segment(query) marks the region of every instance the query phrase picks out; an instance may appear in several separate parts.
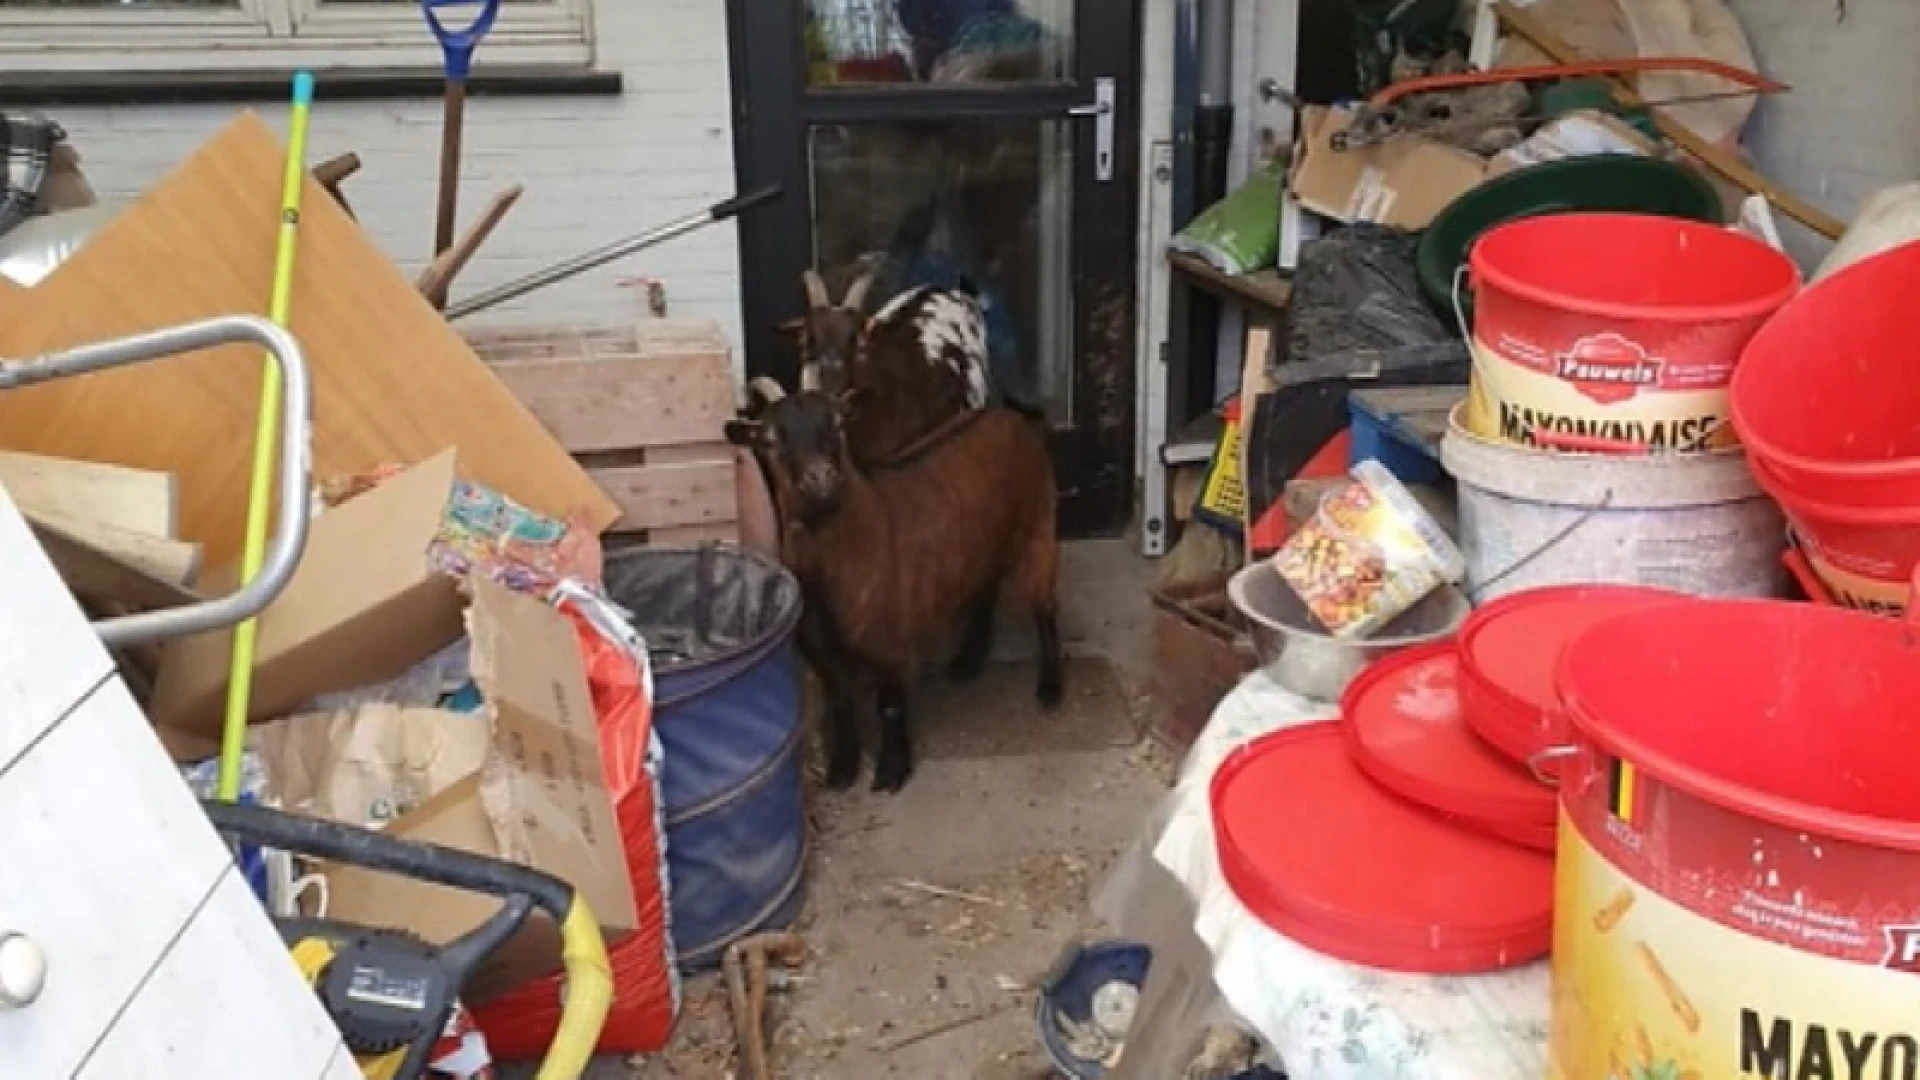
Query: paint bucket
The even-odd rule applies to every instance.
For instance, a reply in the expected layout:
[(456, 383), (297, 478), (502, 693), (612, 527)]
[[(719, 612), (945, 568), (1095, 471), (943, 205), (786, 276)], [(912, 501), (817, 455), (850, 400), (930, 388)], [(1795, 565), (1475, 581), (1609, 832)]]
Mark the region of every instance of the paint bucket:
[(1914, 1077), (1920, 1064), (1920, 892), (1911, 887), (1920, 859), (1920, 759), (1905, 751), (1920, 731), (1920, 649), (1911, 626), (1835, 608), (1780, 602), (1690, 600), (1619, 616), (1589, 630), (1563, 655), (1556, 684), (1575, 736), (1562, 770), (1562, 824), (1557, 864), (1550, 1075), (1554, 1080), (1604, 1080), (1609, 1076), (1790, 1077)]
[(1781, 481), (1763, 459), (1752, 461), (1757, 478), (1783, 506), (1793, 525), (1793, 532), (1807, 564), (1835, 603), (1881, 615), (1900, 615), (1906, 611), (1916, 571), (1920, 569), (1920, 505), (1863, 506), (1822, 500), (1805, 495)]
[(1920, 243), (1902, 246), (1854, 264), (1815, 285), (1790, 304), (1749, 343), (1732, 387), (1732, 418), (1742, 440), (1779, 487), (1823, 502), (1856, 507), (1920, 507), (1920, 368), (1912, 360), (1920, 336)]
[(1643, 585), (1708, 596), (1763, 597), (1778, 595), (1784, 585), (1785, 522), (1778, 506), (1763, 491), (1738, 447), (1691, 454), (1640, 455), (1551, 452), (1477, 437), (1465, 430), (1461, 409), (1456, 409), (1442, 444), (1442, 462), (1458, 482), (1460, 537), (1467, 563), (1466, 588), (1479, 603), (1521, 590), (1576, 583)]
[(1271, 566), (1304, 602), (1309, 613), (1336, 639), (1363, 638), (1386, 626), (1440, 588), (1458, 581), (1466, 569), (1462, 553), (1411, 493), (1380, 463), (1369, 459), (1354, 466), (1348, 483), (1327, 493), (1313, 517), (1302, 524), (1271, 559)]
[(1765, 244), (1718, 226), (1650, 215), (1579, 213), (1526, 218), (1493, 228), (1475, 243), (1469, 257), (1474, 303), (1468, 429), (1484, 438), (1561, 449), (1692, 452), (1731, 445), (1735, 437), (1728, 422), (1728, 386), (1747, 340), (1799, 289), (1799, 270), (1786, 256)]

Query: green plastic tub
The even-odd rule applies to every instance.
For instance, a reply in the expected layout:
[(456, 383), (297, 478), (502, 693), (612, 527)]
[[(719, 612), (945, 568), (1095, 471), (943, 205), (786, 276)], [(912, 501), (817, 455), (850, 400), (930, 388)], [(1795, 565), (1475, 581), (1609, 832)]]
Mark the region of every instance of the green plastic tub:
[[(1724, 221), (1722, 204), (1715, 190), (1694, 171), (1667, 161), (1622, 154), (1572, 158), (1524, 167), (1479, 185), (1454, 201), (1435, 218), (1421, 238), (1415, 255), (1422, 290), (1439, 311), (1451, 318), (1453, 281), (1474, 242), (1485, 232), (1508, 221), (1546, 214), (1585, 211), (1634, 212), (1713, 223)], [(1459, 302), (1470, 314), (1470, 298), (1463, 292)]]

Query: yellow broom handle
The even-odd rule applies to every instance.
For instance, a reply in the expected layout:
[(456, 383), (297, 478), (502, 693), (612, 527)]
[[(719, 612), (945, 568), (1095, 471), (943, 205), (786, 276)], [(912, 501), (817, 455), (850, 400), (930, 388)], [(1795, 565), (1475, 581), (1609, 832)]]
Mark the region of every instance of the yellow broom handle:
[[(305, 184), (305, 148), (315, 80), (311, 72), (295, 73), (269, 318), (278, 326), (288, 328), (301, 203)], [(241, 584), (251, 582), (261, 570), (267, 537), (278, 439), (277, 422), (282, 388), (278, 366), (269, 359), (263, 366), (241, 565)], [(228, 689), (221, 747), (217, 794), (222, 801), (235, 801), (239, 794), (257, 640), (257, 620), (251, 617), (234, 628)], [(306, 491), (279, 491), (280, 499), (289, 501), (289, 512), (305, 512)]]

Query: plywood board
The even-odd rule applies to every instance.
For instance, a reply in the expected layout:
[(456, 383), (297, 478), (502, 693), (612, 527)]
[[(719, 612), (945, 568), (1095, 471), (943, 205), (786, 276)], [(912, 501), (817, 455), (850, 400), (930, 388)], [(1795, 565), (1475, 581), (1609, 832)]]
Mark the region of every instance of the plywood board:
[[(308, 179), (292, 307), (292, 330), (303, 346), (316, 381), (315, 454), (318, 475), (360, 472), (387, 463), (419, 461), (455, 445), (468, 477), (556, 517), (583, 510), (596, 527), (611, 523), (620, 512), (314, 180)], [(36, 287), (30, 310), (0, 322), (0, 356), (24, 356), (217, 315), (266, 311), (269, 295), (284, 150), (261, 120), (245, 113)], [(210, 566), (236, 553), (242, 533), (261, 367), (257, 349), (237, 346), (0, 395), (0, 447), (174, 472), (181, 482), (181, 536), (204, 543)]]
[(161, 538), (176, 537), (179, 526), (177, 482), (169, 473), (68, 459), (0, 451), (0, 482), (24, 512), (53, 515), (73, 521), (93, 523), (114, 530)]

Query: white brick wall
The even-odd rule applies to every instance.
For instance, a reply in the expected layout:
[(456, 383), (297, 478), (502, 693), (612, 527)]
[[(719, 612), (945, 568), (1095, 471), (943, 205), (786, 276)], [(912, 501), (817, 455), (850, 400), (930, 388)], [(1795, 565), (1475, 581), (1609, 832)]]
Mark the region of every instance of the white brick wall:
[[(500, 187), (521, 181), (527, 193), (454, 288), (457, 297), (701, 209), (731, 194), (734, 181), (724, 5), (714, 0), (596, 0), (597, 46), (602, 66), (622, 71), (626, 90), (621, 97), (475, 98), (468, 101), (460, 205), (464, 225)], [(309, 153), (312, 162), (352, 149), (365, 163), (344, 189), (360, 220), (390, 255), (410, 270), (422, 265), (432, 245), (441, 113), (438, 100), (320, 102), (313, 113)], [(739, 342), (739, 282), (733, 225), (721, 223), (472, 318), (475, 324), (519, 322), (601, 322), (623, 319), (638, 311), (639, 298), (615, 284), (622, 277), (651, 276), (664, 280), (673, 315), (712, 318)], [(60, 109), (57, 113), (83, 157), (86, 174), (103, 197), (132, 197), (162, 176), (234, 114), (232, 105)], [(283, 128), (285, 108), (266, 106), (261, 113), (278, 129)]]
[[(1862, 198), (1883, 186), (1920, 179), (1920, 64), (1914, 62), (1914, 44), (1920, 41), (1920, 0), (1846, 0), (1846, 18), (1840, 20), (1836, 0), (1730, 0), (1730, 6), (1743, 22), (1763, 71), (1793, 86), (1789, 93), (1764, 98), (1745, 137), (1762, 171), (1844, 221), (1852, 219)], [(1818, 259), (1828, 245), (1796, 225), (1784, 237), (1803, 263)]]

